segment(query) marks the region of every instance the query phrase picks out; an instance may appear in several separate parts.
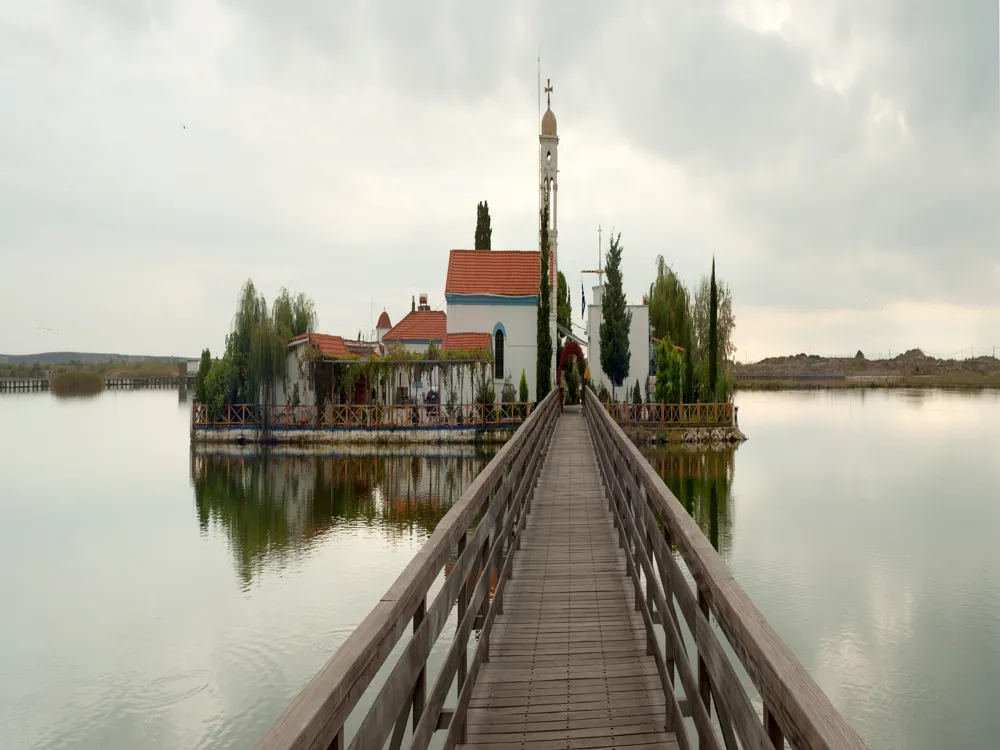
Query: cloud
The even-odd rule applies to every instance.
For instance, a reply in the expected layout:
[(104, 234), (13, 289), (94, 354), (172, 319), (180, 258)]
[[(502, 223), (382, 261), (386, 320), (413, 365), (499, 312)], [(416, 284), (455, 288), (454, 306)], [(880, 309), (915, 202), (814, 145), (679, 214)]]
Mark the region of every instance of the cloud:
[[(821, 6), (764, 0), (607, 4), (476, 4), (439, 0), (423, 4), (340, 2), (143, 2), (44, 0), (0, 9), (0, 256), (0, 294), (24, 315), (68, 331), (59, 348), (185, 352), (221, 345), (239, 285), (249, 276), (271, 296), (284, 284), (315, 297), (323, 329), (353, 335), (385, 306), (395, 320), (418, 291), (441, 299), (448, 248), (471, 245), (475, 202), (490, 200), (495, 247), (532, 248), (537, 240), (536, 55), (540, 52), (560, 125), (560, 264), (574, 287), (595, 262), (597, 226), (623, 232), (626, 293), (636, 300), (651, 280), (656, 254), (663, 254), (691, 285), (707, 272), (713, 253), (734, 292), (738, 346), (767, 354), (818, 347), (794, 321), (895, 305), (955, 308), (995, 320), (1000, 279), (996, 260), (1000, 218), (1000, 100), (997, 7), (970, 0), (955, 3), (841, 0)], [(56, 348), (8, 316), (0, 324), (0, 352)], [(841, 350), (882, 346), (863, 326), (828, 329), (824, 345)], [(996, 343), (992, 330), (969, 330), (969, 317), (957, 316), (938, 338), (986, 348)], [(892, 346), (926, 346), (924, 320), (913, 320)], [(130, 286), (130, 325), (103, 299)], [(166, 292), (142, 294), (148, 272)], [(761, 311), (775, 311), (776, 328), (760, 328)]]

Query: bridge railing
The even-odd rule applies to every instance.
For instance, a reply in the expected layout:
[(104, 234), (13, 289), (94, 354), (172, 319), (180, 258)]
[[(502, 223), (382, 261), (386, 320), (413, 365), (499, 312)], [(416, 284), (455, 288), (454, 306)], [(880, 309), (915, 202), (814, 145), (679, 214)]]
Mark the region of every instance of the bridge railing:
[[(390, 750), (400, 749), (410, 724), (409, 748), (425, 750), (437, 730), (447, 730), (443, 745), (448, 750), (465, 740), (465, 715), (481, 663), (489, 660), (489, 636), (495, 616), (502, 611), (504, 587), (511, 574), (513, 560), (530, 506), (532, 491), (561, 408), (557, 389), (544, 399), (438, 524), (424, 545), (369, 614), (271, 728), (257, 747), (262, 750), (295, 749), (381, 750), (388, 740)], [(344, 725), (382, 666), (409, 628), (413, 632), (348, 745)], [(428, 657), (457, 603), (456, 633), (436, 678), (428, 693)], [(429, 591), (457, 547), (457, 561), (428, 607)], [(470, 664), (468, 658), (470, 636), (475, 625), (481, 632)], [(456, 680), (457, 702), (449, 708), (444, 705)], [(496, 588), (490, 598), (491, 582)]]
[[(654, 658), (666, 698), (667, 728), (675, 732), (681, 749), (693, 747), (682, 717), (691, 715), (700, 748), (782, 748), (786, 739), (791, 747), (813, 750), (865, 748), (863, 741), (837, 711), (732, 576), (728, 568), (697, 525), (590, 390), (584, 389), (584, 407), (629, 572), (648, 635), (647, 650)], [(730, 646), (756, 688), (764, 705), (760, 717), (724, 646)], [(672, 551), (675, 546), (694, 583), (689, 583)], [(693, 647), (690, 653), (681, 628), (682, 617)], [(661, 649), (656, 625), (662, 627), (665, 648)], [(677, 695), (678, 679), (684, 702)]]
[(266, 423), (272, 429), (324, 429), (337, 428), (370, 429), (411, 427), (434, 428), (461, 427), (510, 427), (522, 424), (535, 408), (535, 403), (455, 404), (441, 404), (383, 405), (377, 404), (306, 406), (283, 405), (279, 406), (228, 405), (217, 415), (212, 415), (206, 404), (196, 402), (192, 406), (192, 425), (197, 428), (232, 429), (259, 429)]
[(678, 427), (709, 426), (729, 426), (734, 424), (734, 406), (732, 402), (676, 404), (647, 403), (643, 404), (617, 403), (605, 403), (605, 408), (619, 425)]

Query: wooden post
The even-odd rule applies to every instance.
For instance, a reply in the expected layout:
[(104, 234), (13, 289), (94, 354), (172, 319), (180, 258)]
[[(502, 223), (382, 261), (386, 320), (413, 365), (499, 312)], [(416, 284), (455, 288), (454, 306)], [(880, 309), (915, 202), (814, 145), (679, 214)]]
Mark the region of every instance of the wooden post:
[[(711, 688), (707, 666), (705, 662), (700, 649), (698, 655), (698, 685), (700, 698), (705, 708), (707, 714), (711, 717)], [(697, 602), (701, 612), (710, 623), (710, 607), (708, 597), (702, 588), (698, 586)], [(699, 746), (704, 748), (705, 742), (700, 740)]]
[[(469, 581), (474, 575), (475, 568), (474, 565), (459, 591), (458, 602), (457, 623), (462, 623), (468, 607), (469, 595)], [(468, 653), (467, 644), (462, 644), (459, 654), (459, 662), (457, 674), (457, 693), (461, 693), (468, 672)], [(460, 558), (467, 545), (467, 532), (458, 541), (458, 557)], [(466, 741), (466, 728), (464, 721), (459, 729), (459, 743), (463, 745)]]
[(784, 746), (784, 741), (783, 734), (773, 714), (765, 703), (764, 712), (764, 727), (769, 739), (776, 750), (782, 750)]
[[(426, 673), (426, 663), (421, 669), (417, 677), (414, 689), (413, 698), (412, 721), (413, 730), (415, 729), (422, 715), (425, 703), (427, 678)], [(426, 614), (426, 595), (419, 604), (413, 618), (413, 633), (415, 634)]]

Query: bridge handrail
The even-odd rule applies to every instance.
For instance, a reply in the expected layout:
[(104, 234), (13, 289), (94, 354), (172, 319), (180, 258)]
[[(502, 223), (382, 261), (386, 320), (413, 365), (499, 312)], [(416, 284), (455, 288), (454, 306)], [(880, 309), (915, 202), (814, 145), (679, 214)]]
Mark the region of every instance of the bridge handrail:
[[(502, 604), (503, 587), (508, 577), (534, 484), (561, 405), (556, 388), (537, 407), (441, 520), (430, 537), (369, 614), (289, 706), (257, 746), (258, 750), (331, 748), (345, 750), (344, 724), (411, 622), (413, 634), (350, 743), (351, 750), (382, 748), (392, 732), (390, 750), (399, 749), (411, 714), (413, 727), (411, 747), (425, 750), (435, 730), (448, 728), (446, 749), (464, 739), (464, 718), (480, 663), (488, 658), (489, 629)], [(426, 660), (457, 599), (459, 612), (454, 640), (431, 692), (427, 692)], [(427, 594), (457, 544), (459, 557), (433, 603), (428, 607)], [(480, 640), (471, 665), (467, 664), (469, 636), (477, 619), (483, 623)], [(445, 709), (443, 704), (458, 673), (458, 700), (452, 711)], [(494, 597), (490, 601), (489, 588), (493, 571), (498, 575)]]
[[(681, 705), (674, 694), (674, 669), (676, 665), (702, 749), (721, 746), (710, 720), (713, 701), (726, 747), (735, 747), (734, 729), (743, 748), (782, 748), (786, 738), (792, 748), (860, 750), (866, 746), (795, 657), (733, 577), (730, 570), (697, 525), (591, 391), (584, 388), (584, 407), (626, 557), (626, 561), (649, 637), (649, 649), (655, 659), (666, 694), (669, 722), (682, 748), (692, 746), (682, 721)], [(764, 704), (763, 718), (759, 717), (709, 620), (712, 615), (755, 686)], [(692, 636), (697, 656), (697, 686), (686, 646), (680, 633), (675, 598)], [(695, 582), (693, 591), (672, 554), (674, 544)], [(666, 654), (661, 653), (652, 624), (662, 624), (666, 638)], [(645, 592), (639, 578), (645, 579)]]

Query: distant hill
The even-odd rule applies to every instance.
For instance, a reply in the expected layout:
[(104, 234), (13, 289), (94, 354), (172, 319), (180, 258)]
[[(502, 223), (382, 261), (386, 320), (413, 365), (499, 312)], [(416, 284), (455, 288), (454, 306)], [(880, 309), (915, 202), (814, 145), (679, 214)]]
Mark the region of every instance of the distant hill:
[(74, 361), (86, 364), (150, 362), (163, 363), (169, 363), (194, 360), (199, 357), (158, 356), (142, 355), (129, 355), (110, 353), (69, 352), (44, 352), (44, 353), (21, 355), (10, 355), (0, 354), (0, 364), (16, 365), (21, 364), (31, 365), (37, 362), (41, 365), (54, 365), (67, 364)]
[(741, 380), (751, 380), (757, 378), (802, 378), (811, 377), (820, 378), (874, 375), (913, 376), (941, 375), (958, 373), (982, 376), (1000, 376), (1000, 360), (990, 356), (983, 356), (961, 360), (941, 359), (926, 355), (919, 349), (911, 349), (890, 359), (867, 359), (860, 350), (852, 357), (824, 357), (802, 353), (783, 357), (769, 357), (753, 364), (733, 363), (732, 369), (734, 377)]

